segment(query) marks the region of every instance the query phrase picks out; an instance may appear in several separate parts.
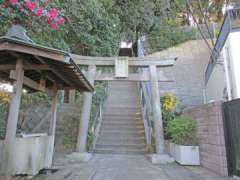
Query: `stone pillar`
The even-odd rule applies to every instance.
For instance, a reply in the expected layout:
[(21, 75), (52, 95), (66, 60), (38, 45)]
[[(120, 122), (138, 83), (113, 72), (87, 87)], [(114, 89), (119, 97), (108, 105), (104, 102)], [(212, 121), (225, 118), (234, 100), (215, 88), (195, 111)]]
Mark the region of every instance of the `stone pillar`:
[[(91, 111), (92, 99), (93, 94), (88, 92), (85, 92), (83, 95), (83, 104), (82, 108), (81, 119), (79, 124), (79, 128), (77, 146), (77, 152), (81, 153), (85, 153), (87, 150), (87, 139), (89, 123)], [(96, 66), (94, 65), (90, 65), (88, 68), (88, 72), (87, 77), (89, 81), (93, 86), (96, 73)]]
[(156, 147), (156, 152), (157, 154), (161, 154), (164, 153), (164, 142), (163, 125), (162, 116), (160, 98), (160, 94), (158, 84), (158, 79), (157, 68), (155, 65), (151, 65), (149, 68), (150, 74), (151, 92), (151, 100), (153, 117), (154, 125), (154, 132)]
[(20, 106), (21, 98), (23, 83), (24, 74), (23, 65), (23, 61), (22, 59), (18, 59), (16, 63), (16, 79), (14, 82), (13, 87), (13, 91), (11, 96), (11, 100), (9, 110), (7, 125), (6, 135), (4, 143), (3, 166), (4, 164), (3, 170), (7, 177), (7, 180), (10, 176), (12, 172), (13, 156), (15, 148), (16, 135), (18, 119)]

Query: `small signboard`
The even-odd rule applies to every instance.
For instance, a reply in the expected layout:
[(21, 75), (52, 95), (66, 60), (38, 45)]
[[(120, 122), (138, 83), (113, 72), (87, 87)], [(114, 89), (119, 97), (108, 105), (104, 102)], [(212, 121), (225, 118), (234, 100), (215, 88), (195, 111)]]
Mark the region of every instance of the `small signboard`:
[(127, 78), (128, 76), (128, 58), (126, 57), (119, 57), (115, 59), (115, 77), (118, 78)]

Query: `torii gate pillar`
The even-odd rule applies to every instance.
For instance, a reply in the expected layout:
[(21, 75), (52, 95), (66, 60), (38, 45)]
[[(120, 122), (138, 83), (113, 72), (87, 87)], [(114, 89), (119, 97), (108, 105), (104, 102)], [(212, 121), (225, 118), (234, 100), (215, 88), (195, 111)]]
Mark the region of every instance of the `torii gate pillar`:
[[(78, 137), (77, 144), (77, 152), (79, 153), (83, 153), (87, 152), (87, 139), (89, 123), (91, 111), (92, 99), (93, 94), (91, 93), (85, 92), (83, 95), (83, 103), (81, 117), (79, 127)], [(88, 72), (87, 76), (89, 81), (93, 86), (96, 72), (96, 66), (94, 65), (89, 65), (88, 70)]]
[(159, 154), (163, 154), (164, 152), (164, 142), (163, 125), (162, 116), (160, 98), (160, 94), (158, 85), (158, 81), (157, 68), (155, 65), (150, 65), (152, 66), (149, 66), (150, 75), (151, 91), (151, 98), (153, 115), (154, 127), (154, 133), (156, 144), (156, 153)]

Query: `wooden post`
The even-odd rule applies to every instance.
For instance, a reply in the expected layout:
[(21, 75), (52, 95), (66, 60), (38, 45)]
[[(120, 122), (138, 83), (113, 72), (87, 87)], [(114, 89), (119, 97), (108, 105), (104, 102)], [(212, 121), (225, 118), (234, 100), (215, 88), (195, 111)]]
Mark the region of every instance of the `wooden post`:
[(13, 156), (13, 155), (15, 148), (17, 125), (19, 113), (21, 98), (23, 83), (24, 74), (23, 65), (23, 61), (22, 59), (18, 59), (16, 63), (16, 79), (14, 82), (13, 87), (13, 92), (11, 96), (11, 100), (9, 110), (7, 125), (6, 135), (4, 143), (4, 154), (3, 159), (4, 165), (3, 169), (4, 169), (7, 176), (10, 176), (12, 172)]
[(151, 94), (152, 108), (153, 114), (154, 128), (154, 132), (156, 144), (156, 152), (157, 154), (161, 154), (164, 153), (164, 140), (163, 127), (162, 116), (160, 98), (160, 94), (158, 85), (158, 81), (157, 68), (155, 65), (151, 65), (149, 68), (150, 72), (151, 86)]
[(56, 127), (56, 123), (57, 109), (57, 89), (54, 89), (53, 92), (52, 97), (51, 112), (51, 118), (49, 131), (49, 135), (51, 136), (55, 136)]
[[(79, 125), (78, 139), (77, 144), (77, 152), (83, 153), (87, 151), (87, 139), (89, 123), (91, 111), (92, 99), (93, 94), (91, 93), (85, 92), (83, 95), (83, 105), (82, 109), (81, 118)], [(89, 81), (93, 86), (96, 73), (96, 66), (94, 65), (90, 65), (88, 68), (88, 74), (87, 76)]]
[(51, 136), (50, 149), (51, 147), (50, 152), (48, 158), (49, 166), (48, 164), (49, 168), (50, 168), (52, 164), (53, 160), (54, 148), (55, 136), (56, 128), (57, 112), (57, 92), (58, 92), (56, 88), (55, 86), (52, 92), (52, 96), (51, 94), (52, 98), (51, 109), (51, 116), (49, 132), (49, 136)]

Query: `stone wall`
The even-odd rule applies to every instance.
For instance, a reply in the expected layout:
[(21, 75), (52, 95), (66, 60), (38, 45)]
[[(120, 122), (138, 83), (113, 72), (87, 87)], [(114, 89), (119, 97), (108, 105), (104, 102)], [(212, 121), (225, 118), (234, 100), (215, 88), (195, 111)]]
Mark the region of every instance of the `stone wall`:
[(225, 143), (222, 110), (222, 103), (218, 102), (207, 104), (192, 108), (186, 109), (184, 111), (185, 116), (191, 117), (197, 121), (198, 127), (198, 132), (200, 151), (200, 160), (203, 167), (208, 169), (222, 176), (227, 176), (228, 174), (227, 165), (227, 161)]
[(172, 48), (149, 55), (151, 57), (164, 57), (162, 58), (176, 57), (178, 58), (173, 68), (164, 68), (164, 73), (165, 71), (166, 76), (172, 78), (175, 82), (164, 82), (158, 83), (162, 94), (166, 92), (172, 92), (180, 98), (182, 102), (181, 104), (186, 107), (191, 107), (203, 104), (204, 102), (204, 87), (205, 89), (204, 77), (205, 71), (210, 58), (210, 51), (203, 40), (191, 40), (193, 41), (188, 41)]

